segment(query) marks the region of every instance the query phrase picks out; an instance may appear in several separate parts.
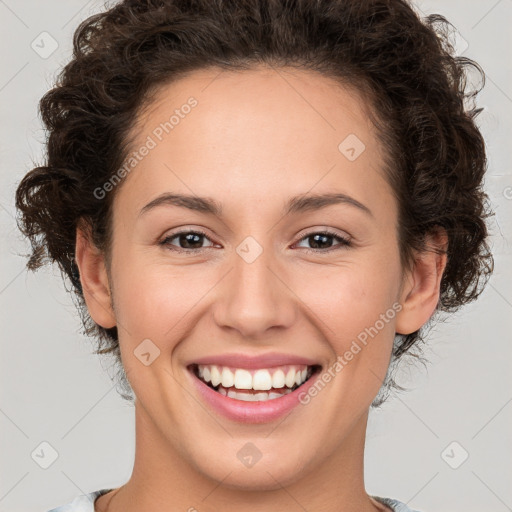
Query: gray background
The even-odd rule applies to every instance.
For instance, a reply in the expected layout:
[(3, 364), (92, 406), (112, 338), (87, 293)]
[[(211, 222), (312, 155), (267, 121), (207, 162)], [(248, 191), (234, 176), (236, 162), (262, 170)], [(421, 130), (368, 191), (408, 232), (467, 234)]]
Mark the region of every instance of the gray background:
[[(44, 511), (72, 500), (78, 494), (125, 483), (130, 477), (134, 454), (134, 410), (117, 395), (108, 365), (92, 353), (92, 342), (80, 334), (80, 320), (55, 268), (46, 268), (33, 275), (24, 270), (25, 261), (20, 255), (28, 249), (15, 227), (14, 192), (19, 179), (40, 159), (44, 135), (37, 112), (37, 101), (52, 85), (57, 70), (69, 59), (73, 31), (81, 20), (102, 9), (102, 2), (80, 0), (54, 1), (0, 1), (1, 52), (0, 99), (2, 110), (0, 140), (0, 225), (2, 241), (0, 252), (0, 312), (2, 322), (0, 420), (1, 435), (0, 511)], [(415, 2), (424, 13), (439, 12), (453, 22), (461, 34), (459, 49), (482, 65), (489, 81), (478, 103), (485, 108), (478, 121), (489, 146), (489, 172), (485, 184), (497, 216), (491, 222), (496, 270), (480, 300), (466, 307), (431, 332), (426, 353), (431, 362), (427, 370), (410, 364), (402, 370), (400, 382), (414, 389), (393, 399), (370, 416), (366, 454), (366, 490), (371, 494), (394, 497), (423, 512), (500, 512), (512, 509), (512, 453), (511, 290), (512, 191), (511, 150), (512, 101), (511, 44), (512, 0), (433, 0)], [(31, 456), (41, 452), (41, 442), (49, 442), (59, 457), (45, 470), (37, 463), (49, 463), (51, 450), (43, 445), (45, 457)], [(50, 56), (40, 54), (52, 50), (50, 38), (40, 33), (47, 31), (59, 46)], [(469, 458), (457, 468), (463, 458), (467, 451)], [(39, 43), (38, 54), (30, 45)]]

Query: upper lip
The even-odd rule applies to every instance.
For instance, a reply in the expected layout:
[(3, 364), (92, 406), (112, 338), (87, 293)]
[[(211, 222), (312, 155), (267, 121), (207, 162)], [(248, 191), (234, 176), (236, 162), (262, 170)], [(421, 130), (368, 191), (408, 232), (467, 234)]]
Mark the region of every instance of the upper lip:
[(255, 369), (260, 368), (268, 368), (277, 366), (292, 365), (306, 365), (310, 366), (319, 365), (318, 361), (308, 358), (291, 354), (276, 353), (274, 352), (257, 355), (251, 355), (239, 353), (229, 353), (207, 356), (192, 361), (188, 364), (227, 366), (237, 368)]

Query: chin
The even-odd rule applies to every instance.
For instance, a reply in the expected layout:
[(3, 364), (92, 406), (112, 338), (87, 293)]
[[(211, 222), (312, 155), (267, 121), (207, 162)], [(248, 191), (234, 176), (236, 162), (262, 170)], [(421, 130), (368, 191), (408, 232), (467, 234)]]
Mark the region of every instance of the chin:
[[(291, 446), (285, 447), (281, 450), (261, 448), (261, 458), (257, 459), (256, 450), (250, 441), (245, 441), (230, 439), (230, 443), (219, 453), (209, 452), (206, 458), (204, 453), (196, 455), (195, 467), (208, 478), (222, 483), (222, 486), (227, 488), (248, 491), (268, 491), (280, 489), (284, 486), (289, 485), (305, 475), (306, 470), (303, 457), (304, 451), (299, 452)], [(252, 451), (254, 458), (250, 460)]]

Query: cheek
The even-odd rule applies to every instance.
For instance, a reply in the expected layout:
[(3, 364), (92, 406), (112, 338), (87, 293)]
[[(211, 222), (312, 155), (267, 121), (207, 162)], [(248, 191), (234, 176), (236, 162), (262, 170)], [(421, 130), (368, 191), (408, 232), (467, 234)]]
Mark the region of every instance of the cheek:
[(396, 312), (393, 306), (397, 297), (399, 276), (398, 267), (391, 258), (383, 264), (377, 264), (375, 259), (368, 258), (366, 263), (362, 257), (358, 262), (352, 262), (336, 268), (327, 267), (315, 273), (311, 273), (307, 282), (302, 281), (302, 291), (298, 294), (311, 309), (323, 326), (327, 338), (331, 341), (331, 345), (339, 351), (345, 350), (350, 341), (358, 338), (364, 341), (364, 333), (370, 330), (375, 337), (375, 326), (382, 336), (394, 336), (394, 317)]
[[(390, 276), (379, 282), (380, 277), (372, 272), (358, 272), (354, 271), (330, 280), (328, 289), (324, 289), (323, 300), (318, 302), (317, 316), (323, 320), (323, 333), (333, 352), (333, 357), (329, 372), (332, 383), (333, 401), (343, 403), (346, 410), (361, 410), (369, 406), (381, 386), (387, 372), (395, 334), (395, 320), (398, 303), (394, 302), (393, 292), (396, 284)], [(334, 417), (331, 421), (343, 423), (344, 419)]]
[(170, 339), (179, 339), (180, 333), (187, 325), (187, 317), (199, 300), (211, 286), (208, 282), (208, 272), (201, 272), (190, 270), (194, 267), (175, 267), (151, 260), (143, 255), (130, 256), (126, 255), (123, 259), (118, 259), (113, 277), (115, 284), (114, 294), (117, 320), (125, 334), (135, 344), (146, 338), (151, 339), (162, 349), (168, 345)]

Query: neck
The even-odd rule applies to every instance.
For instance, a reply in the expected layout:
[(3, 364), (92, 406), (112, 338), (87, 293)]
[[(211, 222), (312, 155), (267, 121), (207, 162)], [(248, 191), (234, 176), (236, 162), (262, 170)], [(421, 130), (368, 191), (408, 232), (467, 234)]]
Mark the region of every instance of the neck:
[(343, 444), (326, 459), (310, 462), (298, 477), (286, 478), (281, 475), (272, 474), (272, 468), (267, 468), (265, 482), (250, 490), (238, 483), (236, 471), (226, 471), (225, 477), (220, 481), (210, 478), (187, 460), (178, 442), (174, 444), (160, 432), (142, 407), (136, 403), (136, 451), (133, 471), (130, 480), (114, 495), (115, 491), (101, 497), (95, 502), (97, 512), (132, 512), (144, 510), (207, 512), (232, 509), (236, 505), (237, 512), (276, 512), (293, 508), (326, 512), (347, 512), (351, 511), (370, 512), (390, 510), (368, 496), (364, 487), (364, 446), (368, 413), (359, 418), (348, 437), (343, 440)]

